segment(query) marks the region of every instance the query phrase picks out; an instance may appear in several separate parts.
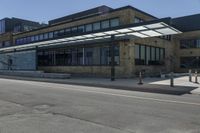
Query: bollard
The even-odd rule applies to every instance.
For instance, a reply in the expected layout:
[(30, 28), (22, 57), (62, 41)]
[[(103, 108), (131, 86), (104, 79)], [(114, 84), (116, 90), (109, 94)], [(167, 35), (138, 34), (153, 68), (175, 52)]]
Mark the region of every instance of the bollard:
[(139, 83), (137, 84), (142, 85), (143, 84), (142, 79), (142, 72), (140, 72), (139, 75)]
[(171, 72), (170, 77), (170, 86), (173, 87), (174, 87), (174, 74), (175, 73)]
[(196, 69), (195, 72), (195, 83), (198, 83), (198, 73)]
[(192, 82), (192, 70), (190, 68), (189, 73), (189, 82)]

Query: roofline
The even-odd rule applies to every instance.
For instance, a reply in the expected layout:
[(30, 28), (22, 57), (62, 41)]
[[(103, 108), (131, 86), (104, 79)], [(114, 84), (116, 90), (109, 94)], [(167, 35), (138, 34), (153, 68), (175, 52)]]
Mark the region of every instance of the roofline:
[[(102, 5), (100, 6), (88, 9), (87, 10), (81, 11), (74, 13), (61, 17), (54, 19), (48, 21), (49, 24), (52, 25), (58, 24), (64, 22), (69, 21), (69, 18), (67, 21), (67, 19), (63, 21), (52, 23), (52, 21), (54, 21), (64, 18), (72, 16), (86, 12), (97, 9), (105, 7), (109, 9), (109, 12), (113, 10), (114, 10), (114, 9), (105, 5)], [(93, 16), (91, 14), (88, 15)], [(83, 19), (85, 18), (84, 16)], [(103, 11), (102, 13), (104, 13)], [(75, 19), (76, 21), (76, 18)], [(53, 24), (50, 24), (51, 23)]]
[(158, 19), (158, 18), (146, 12), (134, 7), (130, 5), (122, 7), (115, 9), (114, 10), (116, 11), (126, 9), (131, 9), (139, 12), (143, 14), (147, 15), (156, 19)]
[[(92, 15), (88, 17), (78, 19), (66, 22), (63, 22), (52, 25), (48, 25), (44, 27), (39, 28), (31, 30), (32, 31), (19, 32), (21, 33), (13, 34), (16, 35), (20, 35), (26, 33), (28, 33), (44, 29), (57, 26), (60, 25), (73, 22), (89, 18), (94, 17), (101, 15), (102, 14), (95, 14), (97, 15)], [(135, 10), (142, 13), (147, 15), (156, 19), (158, 19), (158, 18), (147, 13), (131, 6), (129, 5), (127, 6), (126, 6), (114, 9), (107, 13), (110, 13), (122, 10), (129, 9)]]

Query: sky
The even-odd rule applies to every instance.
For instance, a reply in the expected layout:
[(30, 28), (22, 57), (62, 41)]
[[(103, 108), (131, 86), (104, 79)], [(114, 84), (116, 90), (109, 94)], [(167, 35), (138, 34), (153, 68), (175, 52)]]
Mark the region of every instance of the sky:
[(189, 15), (196, 14), (200, 13), (200, 0), (0, 0), (1, 1), (0, 8), (0, 20), (1, 18), (10, 17), (16, 17), (35, 21), (48, 23), (48, 21), (57, 18), (61, 17), (82, 11), (99, 6), (104, 5), (110, 6), (110, 7), (114, 8), (118, 8), (124, 6), (130, 5), (141, 10), (153, 15), (159, 18), (170, 17), (175, 18), (173, 17), (177, 17)]

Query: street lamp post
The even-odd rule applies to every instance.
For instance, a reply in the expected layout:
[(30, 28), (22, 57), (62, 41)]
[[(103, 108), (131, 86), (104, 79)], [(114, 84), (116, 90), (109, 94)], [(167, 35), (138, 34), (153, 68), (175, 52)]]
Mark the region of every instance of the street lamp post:
[(115, 40), (115, 36), (113, 34), (111, 37), (110, 51), (111, 59), (111, 81), (115, 81), (115, 43), (114, 45)]

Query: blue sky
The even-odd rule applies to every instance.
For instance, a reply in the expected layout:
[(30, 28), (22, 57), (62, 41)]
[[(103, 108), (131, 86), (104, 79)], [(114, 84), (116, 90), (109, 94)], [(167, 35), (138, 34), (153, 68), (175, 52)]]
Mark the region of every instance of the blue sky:
[(40, 22), (48, 22), (48, 20), (54, 19), (60, 17), (81, 11), (85, 10), (102, 5), (106, 5), (111, 7), (116, 8), (128, 5), (130, 5), (149, 13), (155, 16), (160, 18), (165, 17), (176, 17), (194, 14), (200, 13), (200, 0), (1, 0), (0, 9), (0, 18), (9, 17), (17, 17), (21, 18), (28, 19)]

